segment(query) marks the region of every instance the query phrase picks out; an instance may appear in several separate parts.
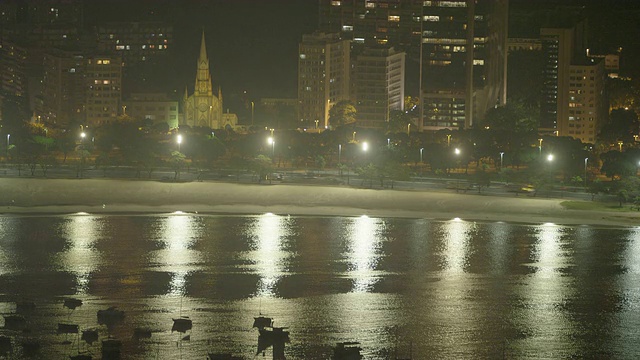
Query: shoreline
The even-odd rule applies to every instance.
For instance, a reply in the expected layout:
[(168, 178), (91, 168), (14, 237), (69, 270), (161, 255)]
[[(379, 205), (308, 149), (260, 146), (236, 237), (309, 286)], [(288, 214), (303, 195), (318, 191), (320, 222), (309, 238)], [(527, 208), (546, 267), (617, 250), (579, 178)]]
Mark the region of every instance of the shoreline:
[(363, 189), (335, 186), (276, 184), (269, 185), (204, 182), (175, 183), (140, 180), (92, 179), (0, 179), (0, 216), (29, 215), (61, 215), (82, 212), (108, 215), (173, 213), (177, 211), (202, 214), (255, 214), (272, 213), (282, 215), (317, 216), (361, 216), (409, 218), (422, 218), (440, 220), (459, 218), (463, 220), (491, 222), (500, 221), (512, 223), (535, 224), (551, 223), (565, 225), (621, 226), (626, 227), (640, 225), (640, 213), (623, 213), (582, 210), (566, 210), (560, 204), (563, 199), (547, 199), (417, 191)]

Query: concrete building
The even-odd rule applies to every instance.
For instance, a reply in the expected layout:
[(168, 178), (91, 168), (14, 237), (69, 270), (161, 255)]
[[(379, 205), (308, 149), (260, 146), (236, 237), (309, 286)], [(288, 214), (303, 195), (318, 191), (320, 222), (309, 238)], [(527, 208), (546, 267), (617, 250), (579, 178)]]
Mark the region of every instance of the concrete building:
[(320, 29), (324, 31), (338, 31), (344, 37), (353, 40), (354, 44), (394, 46), (397, 50), (406, 52), (413, 65), (407, 67), (406, 86), (415, 84), (422, 100), (421, 114), (418, 120), (419, 130), (472, 127), (483, 118), (488, 108), (506, 103), (506, 69), (508, 0), (460, 0), (438, 1), (398, 0), (381, 1), (365, 0), (320, 0)]
[(353, 73), (353, 95), (355, 99), (357, 114), (357, 125), (360, 127), (384, 130), (387, 126), (390, 110), (404, 110), (404, 103), (405, 53), (396, 51), (392, 48), (387, 49), (367, 49), (355, 58)]
[(584, 22), (575, 27), (561, 28), (544, 28), (540, 30), (543, 58), (543, 90), (541, 106), (539, 132), (543, 135), (560, 135), (559, 131), (562, 126), (558, 123), (569, 117), (567, 104), (569, 93), (569, 72), (571, 64), (586, 56), (586, 47), (584, 43)]
[(487, 110), (495, 106), (506, 104), (506, 73), (508, 0), (480, 1), (425, 1), (422, 13), (422, 77), (423, 117), (419, 127), (426, 130), (437, 130), (445, 128), (470, 128), (481, 122)]
[(166, 94), (160, 93), (134, 93), (126, 100), (122, 102), (123, 109), (123, 113), (138, 121), (142, 119), (151, 120), (153, 124), (166, 123), (170, 129), (174, 129), (178, 127), (179, 115), (178, 101), (170, 99)]
[(41, 102), (37, 102), (36, 113), (46, 126), (51, 127), (66, 128), (72, 123), (82, 123), (85, 118), (85, 102), (87, 93), (86, 74), (85, 68), (87, 59), (79, 52), (56, 50), (50, 50), (44, 54), (44, 74), (42, 84)]
[(558, 126), (558, 136), (569, 136), (576, 139), (580, 139), (584, 143), (595, 143), (597, 135), (602, 124), (606, 121), (608, 114), (608, 105), (606, 101), (605, 91), (606, 71), (604, 61), (593, 62), (588, 61), (583, 64), (572, 64), (569, 68), (569, 81), (567, 99), (568, 101), (563, 105), (567, 114), (567, 119), (559, 119)]
[(542, 51), (542, 46), (540, 38), (508, 38), (507, 49), (509, 53), (520, 50), (535, 51)]
[(315, 33), (308, 35), (303, 35), (302, 41), (299, 45), (298, 76), (298, 83), (299, 119), (301, 128), (316, 128), (315, 121), (318, 120), (320, 127), (329, 127), (329, 109), (338, 102), (344, 100), (350, 100), (350, 41), (342, 39), (338, 34)]
[(136, 65), (151, 60), (155, 57), (160, 56), (164, 56), (173, 45), (173, 27), (159, 22), (111, 22), (97, 27), (95, 31), (98, 45), (98, 50), (104, 53), (120, 53), (122, 57), (125, 67)]
[(121, 112), (122, 82), (122, 63), (120, 57), (116, 56), (93, 56), (87, 57), (86, 66), (86, 93), (85, 124), (95, 126), (115, 121)]

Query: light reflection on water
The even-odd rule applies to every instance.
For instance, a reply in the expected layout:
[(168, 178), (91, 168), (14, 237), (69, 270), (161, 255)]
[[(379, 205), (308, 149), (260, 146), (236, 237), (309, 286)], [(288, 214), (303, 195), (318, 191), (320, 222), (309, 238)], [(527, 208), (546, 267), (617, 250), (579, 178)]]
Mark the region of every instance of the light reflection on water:
[[(122, 339), (126, 359), (173, 358), (205, 358), (207, 351), (230, 352), (251, 358), (255, 355), (257, 332), (249, 327), (259, 312), (274, 317), (278, 326), (288, 326), (292, 337), (285, 354), (291, 359), (328, 359), (331, 345), (340, 341), (360, 341), (367, 359), (385, 359), (396, 351), (406, 356), (410, 346), (416, 359), (435, 358), (639, 358), (640, 346), (634, 341), (640, 322), (640, 230), (558, 226), (553, 224), (529, 226), (500, 223), (484, 223), (360, 217), (297, 217), (266, 214), (251, 216), (207, 216), (179, 213), (154, 216), (105, 216), (87, 215), (28, 217), (0, 217), (0, 311), (4, 314), (16, 311), (17, 301), (33, 300), (38, 309), (27, 315), (33, 336), (42, 340), (47, 358), (65, 358), (71, 350), (55, 332), (58, 321), (77, 322), (82, 329), (97, 328), (103, 338), (109, 335)], [(125, 321), (109, 329), (96, 323), (96, 311), (114, 305), (126, 311)], [(195, 324), (189, 341), (180, 341), (185, 334), (171, 333), (172, 317), (188, 315)], [(132, 328), (145, 326), (154, 330), (150, 340), (132, 340)], [(79, 297), (85, 303), (72, 313), (62, 307), (62, 298)], [(26, 335), (1, 329), (0, 333), (20, 338)]]

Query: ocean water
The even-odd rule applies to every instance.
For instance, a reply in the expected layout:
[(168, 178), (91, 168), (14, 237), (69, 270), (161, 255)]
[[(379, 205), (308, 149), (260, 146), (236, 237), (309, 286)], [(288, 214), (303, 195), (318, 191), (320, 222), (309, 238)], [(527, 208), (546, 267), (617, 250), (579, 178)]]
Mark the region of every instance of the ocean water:
[[(25, 319), (20, 329), (2, 328), (0, 334), (12, 339), (7, 358), (62, 359), (83, 352), (101, 359), (101, 340), (110, 338), (122, 341), (121, 359), (205, 359), (208, 352), (231, 353), (251, 360), (257, 353), (258, 331), (252, 328), (253, 318), (261, 314), (273, 318), (275, 326), (286, 327), (290, 334), (284, 352), (287, 359), (329, 359), (336, 342), (358, 341), (365, 359), (393, 359), (399, 357), (418, 359), (564, 359), (573, 358), (640, 359), (640, 227), (622, 228), (470, 222), (458, 219), (446, 220), (357, 217), (314, 217), (265, 214), (246, 216), (175, 213), (148, 215), (100, 215), (0, 216), (0, 313), (7, 316), (18, 312)], [(89, 344), (78, 335), (59, 333), (57, 324), (73, 324), (98, 333), (99, 340)], [(97, 312), (113, 306), (125, 312), (123, 318), (108, 325), (98, 323)], [(188, 315), (194, 327), (185, 333), (172, 331), (173, 319)], [(64, 306), (64, 299), (82, 299), (82, 305), (72, 310)], [(151, 337), (134, 337), (136, 327), (151, 330)], [(39, 344), (28, 354), (21, 343)], [(29, 309), (17, 308), (17, 303), (34, 305)], [(271, 359), (271, 347), (263, 353)]]

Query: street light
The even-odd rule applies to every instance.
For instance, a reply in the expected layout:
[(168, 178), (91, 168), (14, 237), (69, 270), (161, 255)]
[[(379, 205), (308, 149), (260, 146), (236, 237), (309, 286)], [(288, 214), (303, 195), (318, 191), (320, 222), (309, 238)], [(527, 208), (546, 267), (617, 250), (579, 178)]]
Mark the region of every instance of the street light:
[(451, 134), (449, 134), (445, 135), (447, 136), (447, 145), (449, 148), (450, 144)]
[(620, 152), (622, 152), (623, 141), (622, 143), (622, 141), (618, 141), (619, 149)]
[(423, 161), (423, 152), (424, 148), (420, 148), (420, 163), (424, 162)]
[(7, 134), (7, 141), (6, 154), (7, 160), (8, 158), (8, 153), (10, 145), (10, 134)]
[(273, 137), (269, 137), (267, 141), (268, 141), (268, 142), (272, 147), (272, 158), (274, 158), (275, 141)]
[(387, 138), (387, 146), (390, 147), (390, 138)]
[(182, 151), (181, 150), (182, 136), (181, 134), (178, 134), (176, 139), (178, 146), (178, 152)]
[(355, 130), (352, 134), (352, 141), (355, 142), (356, 140), (356, 134)]
[(539, 143), (539, 156), (541, 156), (542, 146), (543, 139), (541, 138), (538, 139)]
[(455, 155), (459, 155), (461, 152), (461, 150), (459, 148), (455, 148), (454, 151)]
[(553, 154), (549, 154), (547, 157), (547, 161), (552, 162), (554, 160), (554, 156)]
[(362, 149), (365, 153), (368, 149), (368, 144), (367, 142), (363, 142), (362, 145)]
[(503, 167), (503, 158), (504, 152), (500, 152), (500, 167), (501, 171)]
[(341, 154), (342, 146), (343, 145), (339, 144), (339, 155), (338, 164), (341, 164)]
[(587, 166), (588, 160), (587, 156), (584, 160), (584, 186), (586, 190), (587, 184)]

